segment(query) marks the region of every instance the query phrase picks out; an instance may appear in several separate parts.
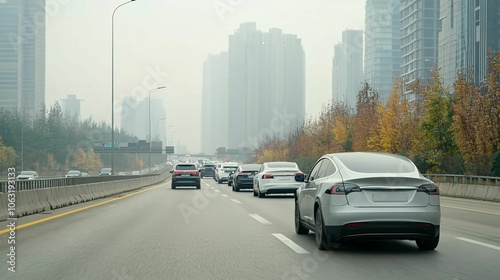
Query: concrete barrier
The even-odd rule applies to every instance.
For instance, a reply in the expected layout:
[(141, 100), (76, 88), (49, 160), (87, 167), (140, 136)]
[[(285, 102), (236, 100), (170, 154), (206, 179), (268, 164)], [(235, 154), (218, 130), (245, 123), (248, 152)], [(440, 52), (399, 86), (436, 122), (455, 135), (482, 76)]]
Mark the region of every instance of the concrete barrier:
[(1, 200), (0, 207), (0, 221), (6, 220), (9, 217), (8, 212), (8, 197), (7, 193), (0, 193), (0, 202)]
[[(50, 209), (57, 209), (65, 206), (119, 194), (120, 193), (131, 191), (164, 182), (171, 175), (168, 173), (164, 173), (157, 176), (142, 177), (125, 180), (103, 182), (70, 186), (58, 187), (44, 189), (20, 191), (16, 192), (16, 215), (19, 217), (46, 211)], [(2, 202), (0, 204), (0, 221), (8, 219), (7, 206), (7, 193), (0, 193), (0, 198)]]

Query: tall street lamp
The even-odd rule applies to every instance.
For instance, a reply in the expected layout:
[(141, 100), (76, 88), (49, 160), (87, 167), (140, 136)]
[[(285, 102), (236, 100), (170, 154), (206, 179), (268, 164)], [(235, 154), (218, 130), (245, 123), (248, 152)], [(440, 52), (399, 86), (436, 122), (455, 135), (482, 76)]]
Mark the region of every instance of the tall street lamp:
[(167, 87), (165, 86), (161, 86), (157, 88), (155, 88), (149, 91), (149, 139), (149, 173), (151, 173), (151, 159), (152, 145), (152, 141), (151, 122), (151, 94), (153, 91), (163, 89)]
[(118, 8), (135, 1), (136, 0), (131, 0), (122, 4), (121, 4), (114, 9), (112, 16), (112, 47), (111, 45), (112, 51), (112, 90), (111, 111), (112, 115), (111, 134), (111, 168), (114, 173), (114, 145), (115, 147), (114, 138), (114, 16)]
[(159, 121), (166, 120), (167, 118), (165, 117), (163, 118), (157, 119), (156, 134), (156, 138), (162, 140), (160, 139), (159, 130)]

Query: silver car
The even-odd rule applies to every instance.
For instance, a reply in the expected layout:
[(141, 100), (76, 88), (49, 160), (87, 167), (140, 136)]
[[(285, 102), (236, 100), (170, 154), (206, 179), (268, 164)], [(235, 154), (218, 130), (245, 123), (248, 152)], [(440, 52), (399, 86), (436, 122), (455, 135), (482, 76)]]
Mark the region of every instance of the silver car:
[(311, 230), (315, 232), (317, 247), (322, 250), (330, 248), (335, 249), (339, 248), (342, 242), (361, 239), (392, 239), (415, 240), (418, 247), (423, 250), (433, 250), (438, 246), (440, 230), (440, 206), (439, 189), (433, 182), (421, 175), (414, 163), (405, 157), (392, 154), (357, 152), (348, 153), (327, 154), (318, 160), (308, 176), (295, 176), (296, 181), (303, 182), (295, 194), (295, 230), (297, 234), (306, 234)]
[(287, 193), (294, 194), (301, 183), (295, 181), (295, 176), (304, 176), (304, 175), (295, 162), (264, 162), (262, 165), (257, 175), (255, 175), (253, 182), (253, 195), (261, 198), (268, 194), (283, 194)]

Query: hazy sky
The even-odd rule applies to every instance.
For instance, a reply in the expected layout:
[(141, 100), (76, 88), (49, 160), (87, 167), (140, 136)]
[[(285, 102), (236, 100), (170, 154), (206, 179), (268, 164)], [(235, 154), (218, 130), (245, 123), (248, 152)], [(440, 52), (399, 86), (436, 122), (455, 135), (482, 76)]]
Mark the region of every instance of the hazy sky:
[[(115, 16), (115, 124), (120, 125), (121, 98), (125, 96), (147, 97), (151, 87), (165, 85), (166, 89), (151, 93), (156, 98), (161, 98), (167, 111), (167, 125), (174, 125), (175, 139), (185, 144), (192, 153), (200, 151), (202, 66), (208, 55), (227, 50), (229, 36), (244, 22), (256, 22), (259, 30), (266, 31), (272, 28), (281, 28), (284, 33), (297, 34), (302, 41), (306, 56), (306, 114), (314, 117), (331, 98), (331, 68), (334, 44), (340, 41), (343, 29), (364, 29), (364, 0), (189, 0), (185, 1), (159, 0), (137, 0), (118, 9)], [(81, 116), (85, 118), (92, 116), (95, 120), (111, 122), (111, 17), (114, 9), (126, 0), (47, 0), (46, 102), (51, 105), (69, 94), (76, 94), (78, 99), (83, 99)]]

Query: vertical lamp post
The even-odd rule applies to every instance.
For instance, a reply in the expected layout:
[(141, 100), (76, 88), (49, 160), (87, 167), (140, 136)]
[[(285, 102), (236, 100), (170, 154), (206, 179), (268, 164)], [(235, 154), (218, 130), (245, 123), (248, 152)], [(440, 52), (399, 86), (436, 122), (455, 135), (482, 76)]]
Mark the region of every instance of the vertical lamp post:
[(111, 168), (114, 173), (114, 16), (118, 8), (135, 1), (136, 0), (131, 0), (122, 4), (121, 4), (115, 8), (112, 14), (112, 38), (111, 42), (112, 54), (112, 85), (111, 112), (112, 116), (111, 133)]
[(159, 132), (159, 121), (168, 119), (165, 117), (163, 118), (157, 119), (156, 134), (155, 134), (157, 138), (161, 140), (161, 138)]
[(158, 90), (166, 88), (166, 86), (160, 86), (160, 87), (153, 89), (149, 91), (149, 139), (149, 161), (148, 159), (149, 165), (149, 172), (147, 173), (151, 173), (151, 159), (152, 145), (152, 141), (151, 122), (151, 94), (154, 90)]

